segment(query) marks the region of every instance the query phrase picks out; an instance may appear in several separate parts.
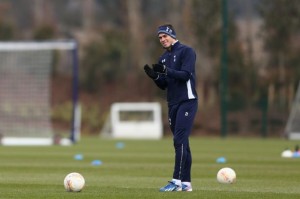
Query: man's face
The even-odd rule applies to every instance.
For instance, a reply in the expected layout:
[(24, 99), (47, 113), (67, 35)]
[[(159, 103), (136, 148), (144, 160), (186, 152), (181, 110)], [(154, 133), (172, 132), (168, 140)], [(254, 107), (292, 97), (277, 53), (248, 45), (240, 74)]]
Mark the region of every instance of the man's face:
[(175, 42), (175, 39), (170, 36), (169, 35), (164, 33), (160, 33), (158, 36), (160, 42), (163, 47), (167, 49), (168, 48)]

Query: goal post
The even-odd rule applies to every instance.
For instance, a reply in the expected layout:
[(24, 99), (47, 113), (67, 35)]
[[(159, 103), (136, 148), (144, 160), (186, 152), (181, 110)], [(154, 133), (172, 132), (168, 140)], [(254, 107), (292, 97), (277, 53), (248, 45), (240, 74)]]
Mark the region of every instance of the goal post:
[(162, 115), (161, 110), (161, 106), (159, 103), (143, 102), (126, 102), (122, 103), (116, 103), (112, 104), (110, 109), (110, 113), (105, 124), (100, 133), (102, 137), (106, 137), (120, 139), (158, 139), (162, 138), (163, 134)]
[[(30, 41), (14, 42), (0, 42), (0, 141), (1, 145), (49, 145), (62, 143), (69, 144), (78, 140), (80, 132), (80, 108), (78, 98), (78, 61), (77, 42), (73, 40), (65, 41), (46, 41), (34, 42)], [(65, 82), (65, 84), (70, 84), (71, 90), (69, 98), (72, 104), (71, 119), (67, 134), (70, 134), (64, 139), (58, 139), (52, 120), (52, 100), (53, 96), (52, 83), (52, 74), (58, 61), (60, 64), (57, 70), (61, 73), (67, 74), (71, 76), (72, 82)]]
[(299, 80), (298, 86), (295, 97), (294, 101), (293, 101), (290, 113), (285, 129), (284, 134), (288, 139), (295, 140), (300, 140), (300, 82)]

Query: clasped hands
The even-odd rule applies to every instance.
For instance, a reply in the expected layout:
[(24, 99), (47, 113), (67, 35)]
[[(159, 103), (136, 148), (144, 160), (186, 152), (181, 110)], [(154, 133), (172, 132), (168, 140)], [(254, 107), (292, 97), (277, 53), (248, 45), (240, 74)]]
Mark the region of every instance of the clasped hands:
[(166, 66), (161, 64), (152, 64), (152, 69), (147, 63), (144, 67), (145, 72), (149, 77), (153, 79), (157, 79), (159, 77), (159, 73), (164, 74), (166, 73)]

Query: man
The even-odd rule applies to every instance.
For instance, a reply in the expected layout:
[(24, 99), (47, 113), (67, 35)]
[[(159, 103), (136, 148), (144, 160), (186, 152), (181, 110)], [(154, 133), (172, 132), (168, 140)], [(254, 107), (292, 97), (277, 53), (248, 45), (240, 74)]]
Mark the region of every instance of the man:
[(191, 178), (191, 170), (192, 158), (189, 143), (189, 138), (198, 106), (197, 96), (195, 82), (196, 84), (195, 67), (196, 55), (193, 49), (180, 43), (176, 38), (176, 34), (172, 25), (168, 24), (157, 27), (158, 28), (157, 34), (162, 47), (166, 50), (159, 59), (157, 64), (153, 64), (152, 68), (148, 65), (144, 66), (145, 73), (152, 79), (158, 87), (164, 90), (167, 89), (168, 115), (170, 128), (173, 134), (173, 141), (175, 152), (175, 164), (173, 174), (173, 179), (165, 186), (159, 190), (163, 192), (170, 191), (192, 191)]

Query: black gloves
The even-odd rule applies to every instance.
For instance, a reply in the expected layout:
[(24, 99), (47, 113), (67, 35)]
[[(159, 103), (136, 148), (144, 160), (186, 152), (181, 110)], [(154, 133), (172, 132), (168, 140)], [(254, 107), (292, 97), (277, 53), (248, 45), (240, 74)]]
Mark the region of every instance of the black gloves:
[(166, 66), (161, 64), (153, 64), (152, 66), (154, 71), (160, 73), (166, 73)]
[(166, 66), (161, 64), (152, 64), (152, 68), (148, 66), (150, 65), (146, 64), (144, 67), (145, 72), (149, 77), (153, 79), (157, 79), (159, 75), (159, 73), (166, 74)]
[(144, 70), (147, 75), (151, 78), (153, 79), (157, 79), (159, 75), (158, 75), (157, 71), (156, 73), (152, 68), (151, 69), (147, 63), (144, 67)]

